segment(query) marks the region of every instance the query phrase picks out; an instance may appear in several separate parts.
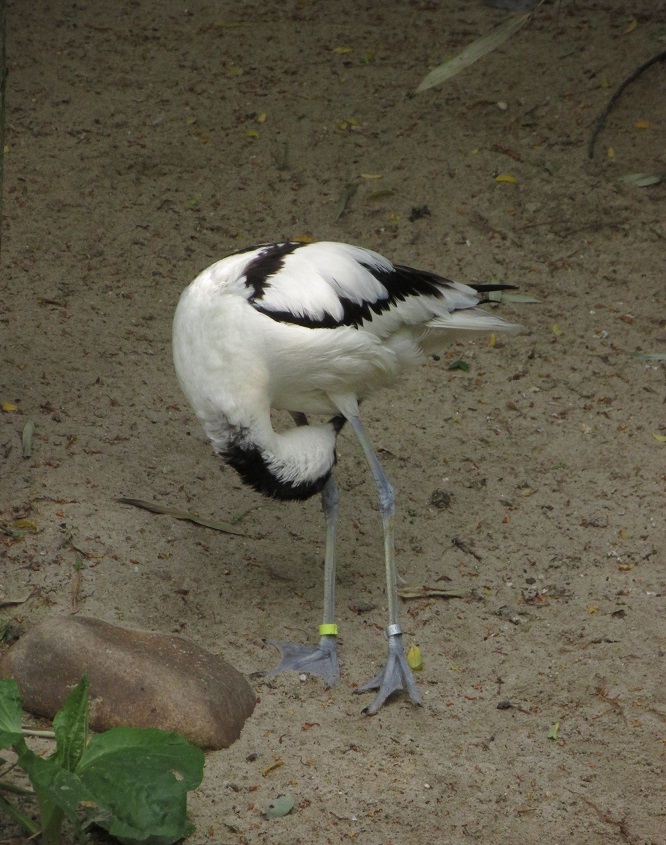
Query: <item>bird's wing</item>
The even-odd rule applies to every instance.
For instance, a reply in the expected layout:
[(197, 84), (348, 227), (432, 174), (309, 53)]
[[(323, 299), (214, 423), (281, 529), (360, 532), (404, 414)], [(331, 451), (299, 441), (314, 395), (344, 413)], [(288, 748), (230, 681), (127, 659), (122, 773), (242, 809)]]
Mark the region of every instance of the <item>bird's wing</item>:
[(244, 282), (248, 300), (256, 309), (278, 321), (316, 328), (358, 327), (362, 325), (380, 336), (393, 332), (401, 325), (416, 325), (425, 323), (434, 318), (443, 318), (455, 311), (474, 308), (480, 299), (472, 288), (427, 272), (393, 264), (378, 253), (356, 246), (330, 242), (318, 242), (313, 244), (290, 243), (264, 245), (253, 250), (244, 269)]

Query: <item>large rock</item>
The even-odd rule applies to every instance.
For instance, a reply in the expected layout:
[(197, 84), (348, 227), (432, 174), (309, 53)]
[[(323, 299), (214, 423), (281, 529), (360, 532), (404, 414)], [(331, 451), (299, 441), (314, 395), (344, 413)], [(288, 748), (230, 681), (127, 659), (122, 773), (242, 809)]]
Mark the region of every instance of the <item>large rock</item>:
[(114, 726), (155, 727), (180, 733), (193, 743), (204, 748), (225, 748), (239, 737), (243, 724), (255, 708), (255, 694), (245, 677), (220, 657), (209, 653), (182, 637), (122, 628), (93, 618), (66, 617), (52, 619), (33, 629), (12, 646), (0, 662), (0, 675), (16, 679), (26, 710), (51, 718), (61, 708), (73, 686), (87, 673), (90, 680), (90, 727), (100, 732)]

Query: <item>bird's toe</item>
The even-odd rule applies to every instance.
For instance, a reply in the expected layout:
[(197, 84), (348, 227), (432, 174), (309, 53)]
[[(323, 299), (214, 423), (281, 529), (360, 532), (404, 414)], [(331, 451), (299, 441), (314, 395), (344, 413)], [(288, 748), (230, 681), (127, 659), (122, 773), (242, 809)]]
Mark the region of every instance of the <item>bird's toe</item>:
[(400, 635), (390, 638), (388, 659), (382, 671), (372, 680), (355, 690), (356, 694), (378, 689), (377, 696), (371, 704), (362, 711), (365, 715), (375, 715), (393, 693), (406, 689), (412, 702), (416, 705), (422, 705), (422, 700), (413, 675), (403, 651)]
[(281, 658), (277, 666), (262, 673), (270, 677), (285, 671), (292, 671), (311, 674), (322, 678), (329, 688), (338, 682), (340, 676), (336, 650), (335, 637), (326, 636), (321, 638), (319, 646), (309, 646), (269, 639), (265, 641), (278, 648)]

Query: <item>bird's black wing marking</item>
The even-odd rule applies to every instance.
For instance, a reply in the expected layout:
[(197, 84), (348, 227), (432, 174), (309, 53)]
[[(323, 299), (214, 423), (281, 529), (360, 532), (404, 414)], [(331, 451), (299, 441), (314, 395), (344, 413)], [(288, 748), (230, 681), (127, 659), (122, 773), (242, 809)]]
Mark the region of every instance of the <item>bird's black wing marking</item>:
[(257, 311), (265, 315), (278, 322), (301, 326), (308, 328), (319, 328), (332, 329), (340, 327), (342, 325), (354, 325), (354, 323), (341, 321), (326, 313), (321, 318), (306, 314), (296, 314), (290, 311), (275, 310), (261, 306), (256, 301), (251, 299), (251, 303)]
[[(283, 267), (285, 257), (307, 244), (300, 242), (286, 242), (261, 245), (253, 249), (262, 248), (262, 250), (247, 266), (244, 273), (245, 277), (245, 284), (253, 289), (253, 293), (250, 298), (251, 303), (261, 298), (269, 279)], [(252, 248), (240, 250), (241, 253), (250, 252)]]
[(359, 327), (364, 322), (372, 321), (374, 315), (380, 315), (411, 296), (427, 296), (437, 298), (443, 297), (442, 289), (449, 285), (450, 281), (434, 274), (399, 265), (386, 270), (363, 262), (359, 262), (364, 269), (380, 282), (386, 292), (386, 296), (372, 300), (355, 301), (339, 295), (338, 300), (342, 308), (343, 316), (338, 318), (326, 312), (321, 316), (304, 313), (296, 314), (291, 311), (266, 308), (257, 301), (261, 296), (252, 297), (251, 301), (256, 310), (277, 321), (312, 328), (334, 329), (342, 326)]
[(388, 310), (399, 301), (403, 301), (410, 296), (427, 296), (437, 298), (443, 297), (442, 288), (452, 285), (451, 281), (435, 274), (401, 265), (395, 265), (392, 270), (383, 270), (368, 265), (364, 265), (369, 272), (384, 285), (388, 292), (388, 298), (376, 302), (371, 305), (372, 310), (378, 314)]

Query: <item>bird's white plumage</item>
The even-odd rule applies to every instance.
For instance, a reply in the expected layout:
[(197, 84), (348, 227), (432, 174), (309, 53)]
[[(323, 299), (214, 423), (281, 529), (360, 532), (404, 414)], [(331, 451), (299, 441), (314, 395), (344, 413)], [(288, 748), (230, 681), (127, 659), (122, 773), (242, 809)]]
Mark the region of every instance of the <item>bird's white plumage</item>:
[[(425, 272), (394, 264), (374, 251), (346, 244), (323, 242), (311, 244), (289, 243), (265, 244), (230, 256), (204, 270), (182, 294), (174, 317), (173, 338), (174, 363), (180, 384), (216, 450), (258, 491), (282, 498), (305, 498), (322, 490), (328, 529), (326, 555), (324, 633), (318, 650), (280, 643), (283, 659), (279, 667), (316, 672), (334, 684), (338, 673), (334, 639), (334, 545), (337, 492), (331, 474), (335, 461), (336, 437), (345, 419), (349, 421), (362, 446), (378, 487), (385, 541), (387, 578), (389, 659), (383, 673), (362, 689), (379, 688), (379, 694), (367, 712), (376, 712), (390, 694), (406, 685), (414, 702), (421, 701), (403, 653), (397, 606), (393, 552), (393, 493), (361, 424), (357, 402), (378, 387), (394, 382), (400, 374), (450, 342), (456, 335), (476, 332), (513, 331), (521, 328), (479, 308), (479, 295), (474, 288)], [(271, 423), (271, 408), (295, 413), (296, 427), (278, 434)], [(336, 414), (327, 423), (306, 426), (305, 413)]]
[(265, 309), (318, 319), (328, 315), (334, 320), (342, 322), (344, 315), (342, 297), (357, 305), (387, 299), (387, 290), (365, 265), (390, 273), (393, 268), (390, 262), (375, 252), (350, 245), (319, 242), (311, 244), (288, 255), (285, 261), (284, 271), (274, 276), (261, 302)]
[(396, 266), (378, 253), (351, 245), (323, 242), (319, 243), (264, 245), (219, 261), (202, 272), (182, 294), (174, 319), (174, 362), (181, 386), (217, 450), (224, 453), (235, 431), (248, 443), (254, 442), (273, 467), (291, 479), (311, 479), (317, 470), (331, 471), (335, 441), (329, 426), (313, 426), (290, 437), (272, 430), (270, 408), (309, 413), (334, 413), (349, 408), (376, 388), (393, 382), (402, 371), (421, 362), (425, 355), (443, 348), (458, 332), (509, 331), (519, 328), (477, 307), (480, 298), (474, 288), (436, 276)]

